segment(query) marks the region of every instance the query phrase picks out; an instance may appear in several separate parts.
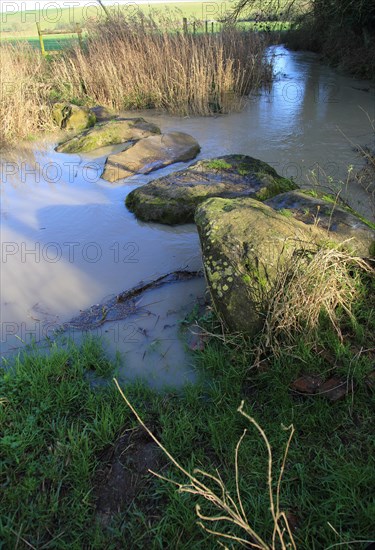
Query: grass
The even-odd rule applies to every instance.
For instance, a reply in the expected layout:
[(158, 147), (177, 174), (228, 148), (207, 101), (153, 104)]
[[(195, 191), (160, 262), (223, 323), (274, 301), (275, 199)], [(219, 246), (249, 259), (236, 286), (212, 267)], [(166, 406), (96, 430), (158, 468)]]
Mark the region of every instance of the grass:
[[(1, 539), (7, 548), (14, 548), (17, 540), (22, 547), (25, 540), (33, 547), (41, 547), (49, 541), (55, 539), (56, 547), (64, 548), (86, 538), (85, 527), (91, 514), (89, 496), (91, 489), (91, 478), (97, 462), (96, 451), (112, 441), (118, 429), (123, 425), (126, 415), (115, 393), (105, 388), (96, 392), (91, 391), (87, 375), (90, 370), (99, 370), (102, 374), (109, 369), (97, 347), (90, 345), (81, 350), (74, 348), (69, 350), (53, 349), (50, 356), (45, 357), (32, 354), (18, 358), (13, 367), (2, 375), (1, 392), (3, 399), (1, 410), (1, 423), (2, 429), (1, 452), (4, 459), (2, 471), (1, 524)], [(91, 530), (93, 538), (98, 536)]]
[[(158, 394), (135, 383), (120, 386), (139, 415), (174, 459), (191, 475), (195, 467), (219, 478), (230, 495), (236, 496), (235, 456), (238, 452), (239, 484), (244, 510), (254, 530), (270, 548), (274, 524), (269, 508), (267, 445), (257, 430), (236, 409), (245, 400), (244, 411), (262, 426), (272, 449), (275, 473), (272, 485), (274, 490), (289, 435), (282, 427), (294, 424), (295, 431), (286, 463), (279, 505), (291, 525), (298, 550), (319, 550), (339, 543), (345, 548), (361, 548), (351, 540), (369, 541), (373, 536), (373, 497), (375, 485), (373, 425), (374, 397), (370, 382), (375, 353), (375, 283), (372, 275), (361, 276), (361, 288), (352, 305), (352, 315), (340, 314), (341, 338), (323, 314), (313, 340), (297, 333), (293, 341), (280, 346), (276, 356), (270, 347), (257, 354), (259, 341), (249, 341), (239, 336), (222, 336), (214, 316), (207, 318), (205, 328), (211, 336), (204, 350), (194, 354), (200, 381), (179, 391), (168, 389)], [(205, 516), (218, 515), (213, 503), (181, 489), (189, 484), (189, 478), (177, 467), (164, 463), (156, 472), (179, 484), (180, 490), (167, 482), (148, 476), (148, 484), (136, 493), (129, 504), (112, 514), (105, 526), (98, 520), (95, 504), (95, 483), (109, 450), (115, 448), (121, 434), (135, 427), (135, 420), (112, 382), (105, 385), (90, 385), (93, 376), (108, 376), (111, 369), (96, 341), (91, 339), (80, 349), (73, 347), (62, 350), (53, 345), (51, 355), (30, 354), (20, 357), (4, 373), (1, 381), (2, 479), (0, 537), (8, 548), (52, 547), (57, 548), (172, 548), (209, 550), (219, 547), (216, 538), (198, 525), (194, 506), (200, 505), (199, 513)], [(302, 374), (314, 374), (326, 379), (333, 375), (341, 377), (353, 391), (340, 401), (332, 402), (323, 395), (305, 395), (291, 389), (291, 384)], [(225, 535), (245, 536), (240, 527), (214, 520), (208, 527)], [(135, 447), (127, 445), (122, 454), (131, 457)], [(237, 444), (246, 427), (247, 432), (238, 451)], [(215, 491), (215, 481), (207, 479), (208, 488)], [(229, 548), (239, 547), (229, 542)]]
[(232, 165), (222, 159), (215, 159), (206, 163), (206, 167), (209, 169), (214, 170), (227, 170), (232, 168)]
[[(52, 51), (56, 52), (72, 46), (78, 42), (77, 34), (72, 34), (62, 35), (59, 34), (55, 35), (49, 35), (44, 37), (44, 44), (46, 52)], [(16, 45), (23, 42), (26, 42), (35, 49), (40, 50), (40, 45), (38, 37), (30, 36), (26, 36), (23, 38), (4, 38), (3, 41), (4, 43)]]
[(47, 61), (41, 57), (40, 53), (27, 44), (19, 44), (15, 45), (7, 44), (0, 46), (1, 63), (0, 74), (2, 85), (2, 92), (0, 98), (0, 116), (2, 121), (0, 131), (0, 147), (27, 138), (31, 135), (45, 131), (53, 128), (49, 103), (49, 98), (53, 84), (47, 81), (48, 67)]
[(296, 335), (303, 334), (306, 341), (313, 341), (319, 328), (322, 312), (332, 330), (336, 331), (338, 339), (343, 338), (340, 326), (340, 318), (343, 312), (353, 321), (352, 306), (360, 296), (362, 290), (361, 273), (371, 272), (371, 268), (364, 259), (350, 256), (347, 252), (342, 252), (336, 247), (332, 247), (302, 254), (293, 256), (290, 263), (279, 275), (269, 300), (269, 308), (265, 324), (264, 335), (266, 345), (274, 350), (275, 354), (279, 353), (280, 347), (287, 344), (292, 344)]

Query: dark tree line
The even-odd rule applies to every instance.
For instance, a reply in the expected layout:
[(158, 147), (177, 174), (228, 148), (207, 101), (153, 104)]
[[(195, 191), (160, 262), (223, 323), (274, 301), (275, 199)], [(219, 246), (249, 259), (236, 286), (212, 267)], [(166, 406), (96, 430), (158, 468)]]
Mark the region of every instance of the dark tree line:
[(247, 14), (255, 14), (260, 12), (292, 23), (292, 31), (286, 39), (290, 41), (290, 45), (303, 49), (309, 49), (320, 52), (334, 63), (341, 66), (358, 75), (370, 78), (375, 78), (375, 0), (238, 0), (231, 17), (237, 19)]

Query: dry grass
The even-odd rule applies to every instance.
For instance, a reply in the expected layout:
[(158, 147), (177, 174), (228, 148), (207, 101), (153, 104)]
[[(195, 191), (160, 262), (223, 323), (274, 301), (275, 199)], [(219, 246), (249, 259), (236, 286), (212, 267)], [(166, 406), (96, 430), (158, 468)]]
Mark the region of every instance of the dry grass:
[(129, 21), (121, 16), (102, 23), (97, 23), (90, 28), (86, 46), (83, 51), (78, 47), (68, 52), (55, 64), (56, 84), (63, 96), (67, 89), (70, 95), (117, 109), (155, 108), (179, 115), (208, 115), (215, 112), (227, 113), (241, 108), (244, 96), (253, 90), (272, 81), (272, 66), (262, 58), (266, 44), (265, 39), (253, 33), (243, 33), (230, 26), (217, 34), (185, 35), (149, 18), (143, 17)]
[[(210, 503), (219, 510), (218, 514), (208, 516), (202, 513), (200, 504), (196, 504), (196, 512), (198, 519), (198, 525), (207, 532), (215, 536), (220, 546), (228, 548), (227, 544), (237, 543), (239, 546), (263, 550), (297, 550), (285, 512), (280, 510), (280, 496), (281, 484), (287, 457), (294, 430), (292, 425), (287, 428), (289, 435), (280, 469), (277, 478), (276, 491), (274, 491), (273, 479), (274, 475), (274, 462), (271, 446), (265, 432), (257, 422), (244, 411), (244, 400), (237, 411), (254, 426), (263, 440), (267, 449), (268, 467), (266, 475), (269, 500), (269, 508), (273, 522), (273, 531), (269, 541), (264, 540), (251, 526), (251, 522), (246, 513), (242, 500), (239, 485), (239, 449), (248, 430), (244, 431), (236, 446), (234, 460), (234, 464), (236, 487), (236, 497), (231, 496), (219, 474), (215, 476), (200, 469), (195, 469), (193, 475), (180, 465), (144, 423), (121, 389), (117, 380), (113, 380), (126, 404), (133, 413), (139, 423), (166, 455), (177, 469), (186, 476), (189, 482), (185, 484), (179, 483), (153, 472), (157, 477), (177, 486), (179, 492), (191, 494), (200, 497)], [(237, 535), (233, 532), (233, 528), (240, 528), (241, 535)], [(220, 529), (225, 526), (226, 532)], [(216, 489), (210, 488), (211, 483)], [(207, 527), (213, 524), (214, 528)]]
[(26, 139), (38, 132), (52, 127), (48, 98), (51, 86), (46, 77), (47, 71), (46, 61), (41, 57), (40, 53), (34, 50), (27, 43), (20, 43), (15, 45), (5, 44), (0, 45), (0, 56), (1, 60), (0, 69), (1, 94), (0, 99), (0, 146), (20, 140)]
[(372, 133), (373, 140), (371, 146), (365, 146), (357, 145), (356, 147), (359, 153), (366, 163), (363, 168), (354, 174), (354, 180), (366, 193), (368, 197), (371, 210), (375, 219), (375, 141), (375, 119), (370, 116), (368, 112), (364, 112), (368, 120)]
[(319, 326), (321, 315), (325, 315), (341, 339), (340, 316), (343, 313), (352, 318), (352, 306), (359, 297), (361, 290), (360, 277), (363, 272), (375, 274), (374, 269), (362, 258), (352, 256), (335, 248), (331, 249), (318, 249), (315, 254), (296, 254), (280, 273), (270, 299), (263, 334), (263, 343), (277, 354), (282, 347), (289, 344), (293, 345), (296, 336), (304, 335), (306, 341), (312, 341)]
[(272, 79), (272, 65), (264, 59), (264, 51), (267, 44), (265, 39), (253, 33), (245, 33), (228, 26), (219, 34), (186, 35), (177, 29), (173, 20), (152, 19), (144, 17), (128, 20), (119, 15), (104, 22), (92, 23), (89, 29), (87, 41), (83, 50), (78, 46), (48, 60), (42, 58), (39, 52), (24, 43), (0, 45), (2, 90), (0, 102), (0, 114), (1, 122), (0, 147), (27, 138), (52, 127), (51, 104), (53, 100), (61, 100), (90, 105), (101, 104), (118, 110), (156, 108), (176, 115), (208, 115), (219, 112), (224, 113), (241, 109), (246, 95), (264, 85), (270, 84)]

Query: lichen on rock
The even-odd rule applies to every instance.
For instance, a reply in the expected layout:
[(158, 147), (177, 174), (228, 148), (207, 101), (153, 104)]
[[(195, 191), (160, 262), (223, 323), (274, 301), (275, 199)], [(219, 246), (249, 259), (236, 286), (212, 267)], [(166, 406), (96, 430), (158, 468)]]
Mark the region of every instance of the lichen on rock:
[[(343, 249), (360, 256), (368, 257), (374, 242), (375, 232), (352, 214), (342, 209), (337, 209), (337, 218), (331, 204), (309, 201), (303, 193), (293, 191), (276, 197), (266, 203), (249, 198), (237, 198), (233, 199), (213, 198), (207, 200), (197, 207), (195, 217), (201, 243), (205, 273), (215, 309), (230, 331), (239, 331), (252, 336), (260, 330), (264, 322), (266, 313), (278, 279), (287, 267), (304, 257), (307, 262), (319, 249), (332, 246)], [(321, 218), (322, 222), (312, 223), (310, 216), (318, 215), (312, 210), (320, 205)], [(291, 214), (285, 215), (285, 210), (289, 210)]]

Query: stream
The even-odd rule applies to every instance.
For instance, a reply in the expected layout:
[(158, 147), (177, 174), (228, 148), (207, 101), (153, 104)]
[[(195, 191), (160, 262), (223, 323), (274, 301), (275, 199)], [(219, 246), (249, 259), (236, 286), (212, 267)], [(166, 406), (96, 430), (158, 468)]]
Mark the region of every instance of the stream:
[[(2, 158), (1, 213), (1, 351), (4, 361), (27, 343), (44, 341), (57, 328), (94, 304), (102, 304), (122, 292), (176, 270), (200, 271), (202, 267), (199, 239), (193, 224), (174, 227), (139, 222), (125, 208), (124, 199), (131, 190), (155, 178), (185, 167), (181, 162), (148, 175), (134, 176), (124, 184), (111, 184), (98, 178), (108, 153), (121, 150), (121, 146), (104, 148), (87, 154), (70, 155), (53, 152), (58, 141), (49, 135), (45, 140), (16, 149)], [(318, 183), (324, 184), (324, 176), (345, 180), (348, 166), (361, 167), (363, 163), (354, 150), (353, 144), (370, 145), (374, 139), (367, 115), (375, 119), (375, 90), (373, 85), (344, 76), (320, 63), (316, 55), (304, 52), (290, 52), (281, 45), (268, 50), (274, 57), (275, 82), (270, 93), (262, 92), (248, 99), (244, 112), (207, 118), (197, 117), (180, 118), (149, 111), (140, 114), (160, 127), (163, 132), (178, 130), (193, 135), (201, 145), (200, 159), (235, 153), (247, 154), (267, 162), (285, 177), (292, 177), (303, 185), (309, 185), (309, 171), (322, 167), (317, 173)], [(133, 312), (120, 321), (105, 323), (90, 332), (103, 337), (106, 351), (119, 361), (119, 376), (125, 379), (144, 378), (155, 388), (166, 384), (177, 386), (194, 379), (194, 359), (181, 336), (181, 322), (192, 309), (204, 303), (206, 290), (203, 277), (175, 282), (144, 292)], [(373, 220), (369, 199), (359, 187), (346, 190), (348, 202), (363, 215)], [(78, 341), (82, 338), (82, 331), (70, 329), (67, 335)], [(131, 112), (125, 115), (136, 117), (139, 113)]]

